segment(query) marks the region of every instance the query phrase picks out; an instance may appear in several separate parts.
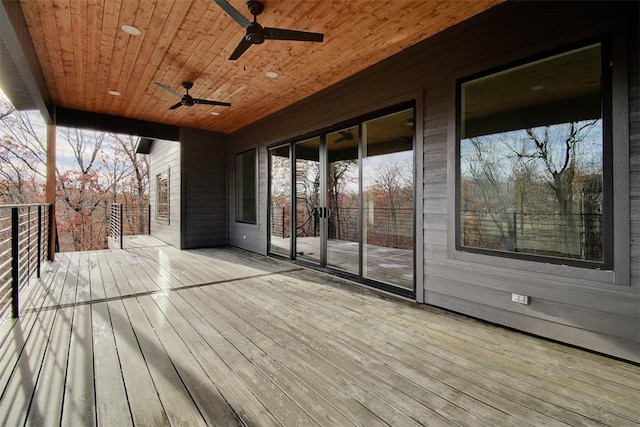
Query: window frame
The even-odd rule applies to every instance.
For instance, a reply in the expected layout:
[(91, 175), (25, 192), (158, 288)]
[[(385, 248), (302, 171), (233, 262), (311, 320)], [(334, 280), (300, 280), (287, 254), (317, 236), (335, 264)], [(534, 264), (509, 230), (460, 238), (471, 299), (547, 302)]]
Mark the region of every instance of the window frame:
[[(156, 174), (156, 213), (155, 217), (156, 221), (164, 223), (169, 224), (170, 218), (170, 171), (162, 172), (163, 173)], [(161, 189), (162, 184), (163, 186), (163, 180), (166, 184), (166, 203), (162, 203), (160, 199)], [(166, 215), (161, 215), (161, 206), (166, 204)]]
[[(509, 259), (578, 267), (586, 269), (609, 270), (614, 270), (614, 237), (615, 231), (613, 225), (614, 212), (613, 157), (613, 82), (611, 65), (613, 54), (610, 40), (606, 37), (597, 37), (533, 55), (476, 73), (456, 80), (455, 87), (455, 213), (454, 247), (456, 252), (482, 255)], [(601, 51), (601, 71), (602, 75), (601, 90), (602, 139), (603, 165), (602, 169), (603, 185), (603, 261), (601, 262), (544, 255), (483, 248), (476, 248), (462, 245), (461, 202), (461, 151), (462, 107), (462, 84), (496, 74), (575, 50), (599, 43)]]
[[(258, 155), (257, 148), (252, 148), (235, 154), (234, 193), (235, 213), (234, 217), (236, 223), (252, 224), (256, 225), (258, 217), (257, 211), (258, 207), (258, 171), (257, 173)], [(247, 219), (244, 215), (244, 210), (240, 207), (244, 205), (244, 186), (241, 188), (238, 184), (239, 180), (238, 178), (240, 173), (243, 173), (243, 182), (244, 180), (244, 171), (249, 169), (244, 169), (240, 172), (238, 165), (239, 160), (249, 154), (253, 155), (252, 169), (253, 173), (253, 210), (252, 217)], [(246, 167), (244, 159), (242, 163), (243, 168)], [(243, 191), (241, 197), (239, 191)]]

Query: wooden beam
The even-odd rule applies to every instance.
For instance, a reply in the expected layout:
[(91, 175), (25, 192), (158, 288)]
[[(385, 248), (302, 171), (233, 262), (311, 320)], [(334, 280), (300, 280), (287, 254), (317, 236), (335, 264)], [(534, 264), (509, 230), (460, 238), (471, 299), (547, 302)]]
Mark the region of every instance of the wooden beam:
[(141, 120), (121, 117), (85, 111), (56, 107), (56, 121), (57, 125), (67, 127), (116, 133), (120, 133), (158, 139), (173, 140), (177, 141), (179, 138), (179, 127), (175, 126)]

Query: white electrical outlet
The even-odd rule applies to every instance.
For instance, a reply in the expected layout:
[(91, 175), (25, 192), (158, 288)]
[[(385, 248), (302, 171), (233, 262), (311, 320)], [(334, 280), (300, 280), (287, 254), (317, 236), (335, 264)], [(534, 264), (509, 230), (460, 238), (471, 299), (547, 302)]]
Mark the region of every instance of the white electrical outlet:
[(512, 302), (515, 302), (521, 304), (528, 305), (529, 303), (529, 298), (528, 296), (514, 293), (512, 293)]

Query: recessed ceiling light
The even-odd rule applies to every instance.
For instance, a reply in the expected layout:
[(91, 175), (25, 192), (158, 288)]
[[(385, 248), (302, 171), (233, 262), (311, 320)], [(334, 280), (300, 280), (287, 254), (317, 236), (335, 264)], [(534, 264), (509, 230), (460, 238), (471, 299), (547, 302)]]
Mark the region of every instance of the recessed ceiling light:
[(210, 114), (213, 116), (219, 116), (220, 114), (220, 113), (216, 111), (212, 111)]
[(129, 25), (123, 25), (121, 28), (124, 32), (133, 36), (139, 36), (141, 33), (141, 31), (137, 28), (133, 26)]
[(538, 91), (543, 89), (545, 87), (542, 85), (535, 85), (531, 87), (531, 90), (534, 91)]
[(116, 96), (121, 96), (121, 93), (118, 91), (114, 90), (110, 90), (107, 92), (111, 95)]
[(269, 71), (264, 74), (269, 78), (270, 78), (274, 79), (278, 77), (278, 73), (277, 73), (273, 71)]

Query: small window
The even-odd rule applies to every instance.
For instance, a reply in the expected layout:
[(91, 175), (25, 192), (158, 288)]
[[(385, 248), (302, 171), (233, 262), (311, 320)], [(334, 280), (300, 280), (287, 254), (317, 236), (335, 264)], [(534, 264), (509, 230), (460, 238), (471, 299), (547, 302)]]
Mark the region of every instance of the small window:
[(165, 221), (169, 222), (169, 176), (168, 172), (166, 173), (158, 174), (156, 177), (157, 198), (156, 217), (157, 220)]
[(235, 186), (235, 204), (236, 222), (242, 222), (256, 224), (256, 208), (256, 150), (254, 149), (236, 155)]
[(597, 43), (462, 82), (458, 87), (457, 225), (457, 249), (599, 268), (610, 267), (612, 200), (608, 129), (607, 79), (603, 70), (603, 51), (601, 43)]

